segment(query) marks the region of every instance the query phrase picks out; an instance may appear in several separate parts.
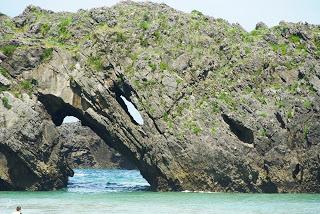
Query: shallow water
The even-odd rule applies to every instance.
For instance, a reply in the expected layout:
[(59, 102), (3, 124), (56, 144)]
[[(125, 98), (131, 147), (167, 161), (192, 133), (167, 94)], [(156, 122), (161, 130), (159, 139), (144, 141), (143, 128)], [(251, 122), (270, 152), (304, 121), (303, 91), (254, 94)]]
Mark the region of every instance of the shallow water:
[(57, 214), (68, 213), (118, 213), (186, 213), (245, 214), (301, 214), (299, 213), (320, 214), (320, 194), (260, 194), (218, 193), (162, 193), (148, 192), (148, 185), (145, 180), (141, 177), (138, 171), (130, 170), (89, 170), (75, 170), (75, 176), (69, 180), (68, 188), (60, 191), (44, 192), (0, 192), (0, 214), (11, 213), (16, 205), (21, 205), (23, 209), (23, 214), (32, 213), (53, 213)]

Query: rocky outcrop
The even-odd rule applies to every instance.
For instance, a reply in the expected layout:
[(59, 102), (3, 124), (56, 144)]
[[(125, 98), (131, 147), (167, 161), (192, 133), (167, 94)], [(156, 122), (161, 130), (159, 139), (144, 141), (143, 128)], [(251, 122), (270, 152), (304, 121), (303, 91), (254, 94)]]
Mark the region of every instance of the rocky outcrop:
[(131, 169), (135, 169), (135, 166), (110, 147), (88, 127), (82, 126), (80, 122), (74, 123), (65, 123), (58, 127), (58, 130), (60, 134), (59, 141), (63, 145), (62, 152), (67, 160), (68, 164), (71, 168), (112, 168)]
[[(84, 125), (88, 126), (110, 146), (134, 163), (154, 190), (188, 190), (252, 192), (320, 192), (320, 165), (318, 136), (319, 124), (320, 39), (319, 26), (302, 23), (281, 23), (271, 29), (261, 23), (253, 32), (246, 32), (238, 25), (232, 25), (223, 20), (208, 17), (197, 11), (187, 14), (179, 12), (163, 4), (125, 2), (110, 8), (100, 8), (74, 13), (54, 13), (29, 6), (22, 15), (13, 19), (3, 16), (1, 25), (6, 25), (0, 32), (6, 39), (1, 41), (0, 49), (6, 57), (0, 65), (18, 82), (4, 92), (13, 94), (16, 88), (36, 95), (56, 125), (60, 125), (66, 115), (73, 115), (80, 119)], [(121, 97), (125, 98), (135, 106), (143, 118), (143, 124), (137, 123)], [(34, 58), (19, 65), (23, 57)]]
[(67, 166), (62, 153), (62, 144), (58, 141), (59, 133), (52, 122), (49, 115), (45, 113), (43, 106), (27, 95), (23, 94), (20, 99), (16, 98), (11, 93), (5, 92), (0, 95), (2, 102), (0, 106), (0, 184), (0, 190), (49, 190), (63, 188), (67, 183), (68, 177), (73, 175), (72, 170)]

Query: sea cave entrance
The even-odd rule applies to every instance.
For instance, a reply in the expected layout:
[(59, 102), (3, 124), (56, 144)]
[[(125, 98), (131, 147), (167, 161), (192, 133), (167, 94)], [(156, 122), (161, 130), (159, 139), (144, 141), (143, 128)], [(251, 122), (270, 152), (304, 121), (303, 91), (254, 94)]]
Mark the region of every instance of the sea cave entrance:
[[(74, 170), (74, 176), (69, 178), (68, 187), (68, 191), (76, 192), (81, 191), (87, 192), (88, 191), (130, 191), (147, 190), (150, 186), (146, 180), (142, 176), (130, 151), (123, 145), (116, 140), (93, 118), (86, 114), (84, 114), (78, 109), (69, 104), (65, 103), (62, 99), (53, 95), (40, 95), (39, 99), (44, 105), (58, 129), (64, 143), (62, 150), (69, 166)], [(138, 124), (143, 124), (143, 119), (132, 103), (123, 97), (120, 98), (132, 118)]]

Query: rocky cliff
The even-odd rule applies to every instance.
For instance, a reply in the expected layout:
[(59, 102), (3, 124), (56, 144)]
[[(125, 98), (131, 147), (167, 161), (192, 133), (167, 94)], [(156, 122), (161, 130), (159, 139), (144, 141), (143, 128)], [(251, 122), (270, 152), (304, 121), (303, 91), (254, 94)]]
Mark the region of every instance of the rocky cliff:
[(0, 190), (51, 190), (66, 187), (68, 176), (72, 176), (73, 173), (66, 163), (62, 151), (62, 145), (59, 141), (59, 133), (49, 116), (45, 111), (42, 105), (33, 100), (29, 95), (25, 94), (18, 98), (8, 92), (2, 92), (0, 96), (2, 103), (0, 106)]
[[(38, 115), (49, 114), (54, 124), (60, 126), (66, 114), (76, 116), (112, 147), (135, 164), (154, 190), (190, 190), (256, 192), (320, 192), (319, 119), (320, 71), (320, 26), (303, 23), (281, 23), (277, 26), (269, 28), (260, 22), (252, 32), (247, 32), (238, 25), (204, 15), (196, 10), (189, 14), (177, 11), (163, 4), (129, 2), (118, 4), (110, 8), (97, 8), (90, 10), (81, 10), (76, 13), (57, 13), (30, 6), (19, 16), (11, 19), (3, 14), (0, 19), (1, 94), (5, 118), (10, 118), (12, 114), (20, 117), (11, 106), (12, 98), (21, 103), (24, 97), (31, 97), (39, 107), (32, 110)], [(41, 143), (29, 144), (27, 139), (20, 139), (17, 145), (14, 140), (19, 139), (20, 133), (10, 133), (13, 128), (3, 124), (1, 134), (8, 133), (6, 140), (1, 140), (1, 152), (12, 151), (24, 167), (32, 172), (36, 171), (34, 162), (42, 160), (38, 153), (55, 145), (54, 140), (47, 140), (48, 144), (45, 148), (40, 147)], [(47, 177), (54, 181), (64, 180), (69, 170), (54, 171), (60, 162), (51, 161), (52, 169), (45, 173), (37, 173), (39, 181)], [(121, 97), (126, 98), (138, 109), (143, 119), (143, 124), (137, 123), (130, 114), (129, 110)], [(7, 173), (1, 173), (0, 178), (8, 183), (15, 185), (20, 179), (8, 179)], [(22, 158), (24, 151), (40, 151), (31, 159)], [(44, 121), (38, 116), (31, 116), (32, 120)], [(41, 134), (33, 139), (43, 139)], [(40, 126), (39, 131), (45, 130), (45, 126)], [(41, 188), (44, 183), (36, 182)]]
[(67, 160), (68, 164), (71, 168), (112, 168), (131, 169), (135, 169), (135, 166), (124, 157), (113, 149), (109, 147), (106, 143), (89, 128), (84, 126), (83, 127), (79, 121), (75, 123), (66, 123), (61, 125), (58, 129), (60, 135), (59, 140), (62, 145), (62, 152)]

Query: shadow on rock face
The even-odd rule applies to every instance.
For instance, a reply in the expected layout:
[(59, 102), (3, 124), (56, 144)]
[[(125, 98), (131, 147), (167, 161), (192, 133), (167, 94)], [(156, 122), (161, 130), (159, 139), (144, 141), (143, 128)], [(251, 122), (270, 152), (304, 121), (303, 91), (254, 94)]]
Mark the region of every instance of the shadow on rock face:
[(222, 117), (225, 122), (229, 125), (231, 131), (243, 142), (249, 144), (253, 144), (254, 140), (254, 136), (252, 130), (246, 127), (239, 121), (235, 120), (227, 115), (226, 114), (222, 114)]
[(1, 175), (0, 184), (0, 190), (23, 190), (27, 189), (40, 180), (28, 166), (21, 159), (17, 154), (10, 150), (10, 148), (4, 145), (0, 145), (0, 169), (2, 174), (4, 174), (5, 175)]

